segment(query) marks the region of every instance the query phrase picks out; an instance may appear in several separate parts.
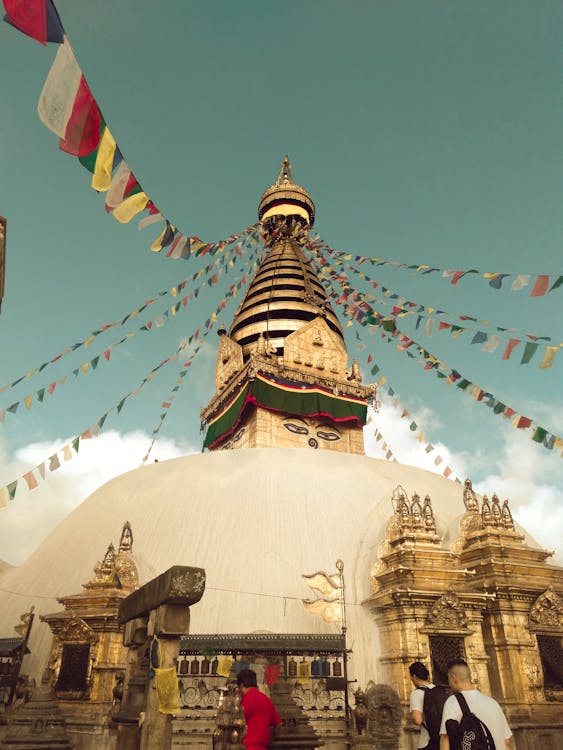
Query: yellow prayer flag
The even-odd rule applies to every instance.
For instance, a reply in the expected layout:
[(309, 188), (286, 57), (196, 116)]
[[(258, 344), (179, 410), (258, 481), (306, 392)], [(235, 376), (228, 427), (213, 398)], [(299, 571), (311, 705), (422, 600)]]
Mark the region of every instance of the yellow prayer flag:
[(232, 666), (234, 662), (234, 659), (228, 656), (219, 656), (218, 661), (217, 674), (224, 677), (229, 677)]
[(301, 662), (297, 664), (297, 675), (298, 677), (297, 682), (301, 684), (308, 681), (310, 678), (310, 666), (308, 662)]
[(32, 376), (38, 372), (38, 369), (36, 368), (26, 373), (25, 377), (28, 378), (32, 377)]
[(180, 709), (180, 702), (177, 673), (175, 667), (169, 668), (154, 668), (155, 676), (155, 680), (158, 702), (158, 709), (160, 713), (167, 714), (172, 714), (177, 713)]
[(98, 149), (91, 183), (91, 187), (97, 191), (104, 192), (108, 190), (111, 183), (113, 162), (116, 146), (115, 139), (106, 125)]
[(165, 225), (164, 229), (163, 229), (158, 237), (154, 240), (150, 246), (150, 250), (154, 252), (160, 252), (162, 249), (162, 244), (164, 240), (166, 233), (168, 229), (168, 225)]
[(497, 272), (498, 273), (483, 273), (483, 277), (485, 278), (492, 279), (497, 277), (501, 274)]
[(85, 374), (86, 374), (90, 366), (90, 362), (86, 362), (82, 364), (80, 370)]
[(112, 215), (121, 223), (128, 223), (139, 213), (144, 210), (149, 200), (148, 196), (143, 191), (127, 198), (113, 210)]
[(6, 494), (4, 490), (4, 488), (0, 488), (0, 508), (3, 508), (7, 506), (7, 499)]
[(178, 292), (176, 287), (174, 287), (170, 290), (170, 294), (174, 297), (176, 297)]
[(63, 453), (64, 461), (67, 461), (72, 459), (72, 455), (71, 448), (70, 444), (68, 444), (64, 446)]
[(558, 346), (547, 346), (543, 357), (540, 366), (541, 369), (546, 369), (551, 367), (553, 362), (554, 357), (559, 348)]
[(352, 320), (348, 320), (347, 325), (346, 323), (346, 327), (350, 327), (352, 326), (354, 321)]
[(24, 403), (28, 411), (31, 408), (32, 400), (33, 399), (32, 395), (29, 395), (24, 398)]
[(86, 348), (94, 341), (95, 337), (96, 336), (91, 336), (84, 341), (84, 347)]

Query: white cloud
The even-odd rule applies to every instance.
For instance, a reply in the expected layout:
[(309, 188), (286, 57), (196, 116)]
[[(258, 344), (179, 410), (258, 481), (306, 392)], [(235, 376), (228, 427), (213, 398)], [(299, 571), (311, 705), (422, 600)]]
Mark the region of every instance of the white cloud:
[[(466, 452), (453, 452), (441, 442), (433, 443), (436, 450), (429, 454), (424, 453), (426, 443), (420, 444), (409, 428), (410, 418), (401, 419), (399, 412), (388, 403), (383, 403), (373, 422), (364, 430), (366, 453), (382, 458), (381, 442), (374, 439), (375, 425), (379, 428), (396, 457), (401, 463), (426, 469), (441, 474), (445, 465), (449, 465), (461, 479), (471, 476), (475, 490), (490, 497), (495, 491), (502, 501), (508, 497), (514, 517), (539, 544), (549, 550), (555, 550), (558, 558), (562, 558), (563, 518), (563, 463), (557, 451), (547, 451), (530, 439), (530, 432), (520, 433), (504, 421), (498, 421), (493, 428), (492, 443), (496, 440), (496, 449), (470, 454)], [(419, 409), (415, 420), (426, 428), (440, 424), (428, 409), (425, 414)], [(433, 463), (438, 454), (444, 459), (438, 468)]]
[[(24, 480), (19, 481), (15, 499), (9, 502), (7, 507), (0, 510), (1, 533), (0, 538), (0, 558), (14, 564), (22, 563), (54, 527), (96, 489), (113, 477), (138, 467), (147, 451), (152, 438), (141, 432), (122, 433), (111, 429), (95, 439), (81, 441), (78, 454), (73, 453), (73, 459), (64, 463), (59, 452), (61, 467), (53, 473), (47, 473), (45, 481), (39, 480), (39, 486), (30, 492)], [(11, 481), (39, 464), (69, 442), (69, 438), (48, 442), (39, 442), (30, 444), (19, 450), (13, 458), (8, 458), (4, 450), (0, 450), (0, 487)], [(151, 452), (149, 462), (177, 457), (194, 451), (193, 447), (160, 438)]]

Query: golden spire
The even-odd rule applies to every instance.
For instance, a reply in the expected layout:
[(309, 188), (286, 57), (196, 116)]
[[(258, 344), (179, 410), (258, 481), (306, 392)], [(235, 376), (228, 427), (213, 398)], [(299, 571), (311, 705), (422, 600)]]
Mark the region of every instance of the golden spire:
[(316, 317), (321, 316), (335, 333), (343, 339), (342, 329), (323, 287), (302, 251), (302, 246), (307, 240), (307, 232), (313, 222), (315, 213), (314, 203), (306, 190), (293, 182), (290, 162), (287, 155), (283, 160), (275, 183), (263, 193), (258, 210), (263, 236), (270, 250), (251, 283), (245, 298), (236, 313), (229, 334), (230, 338), (242, 346), (245, 360), (255, 349), (263, 337), (266, 351), (279, 356), (283, 355), (285, 338)]

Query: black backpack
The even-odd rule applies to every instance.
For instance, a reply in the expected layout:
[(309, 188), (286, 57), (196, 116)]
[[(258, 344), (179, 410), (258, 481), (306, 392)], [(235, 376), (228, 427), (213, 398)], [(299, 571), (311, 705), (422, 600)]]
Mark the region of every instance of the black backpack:
[(462, 717), (460, 722), (451, 719), (446, 722), (446, 728), (450, 742), (450, 750), (495, 750), (495, 743), (490, 731), (486, 725), (473, 713), (470, 710), (464, 696), (460, 693), (454, 693), (457, 700), (462, 711)]
[(441, 687), (435, 686), (431, 688), (427, 686), (422, 686), (418, 688), (424, 691), (423, 709), (424, 725), (430, 736), (430, 740), (425, 750), (439, 750), (439, 738), (443, 707), (447, 697), (446, 693)]

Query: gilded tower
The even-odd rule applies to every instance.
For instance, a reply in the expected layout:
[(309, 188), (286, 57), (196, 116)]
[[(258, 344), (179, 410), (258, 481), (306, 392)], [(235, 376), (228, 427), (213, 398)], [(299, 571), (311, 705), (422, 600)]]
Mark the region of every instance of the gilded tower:
[(307, 191), (293, 182), (288, 157), (283, 160), (277, 181), (262, 194), (258, 212), (266, 254), (235, 316), (229, 331), (220, 328), (220, 343), (215, 372), (216, 393), (201, 414), (207, 428), (205, 446), (211, 450), (255, 447), (309, 447), (363, 454), (363, 433), (368, 401), (376, 396), (374, 386), (363, 386), (357, 361), (350, 364), (340, 323), (317, 276), (302, 250), (315, 217), (315, 206)]

